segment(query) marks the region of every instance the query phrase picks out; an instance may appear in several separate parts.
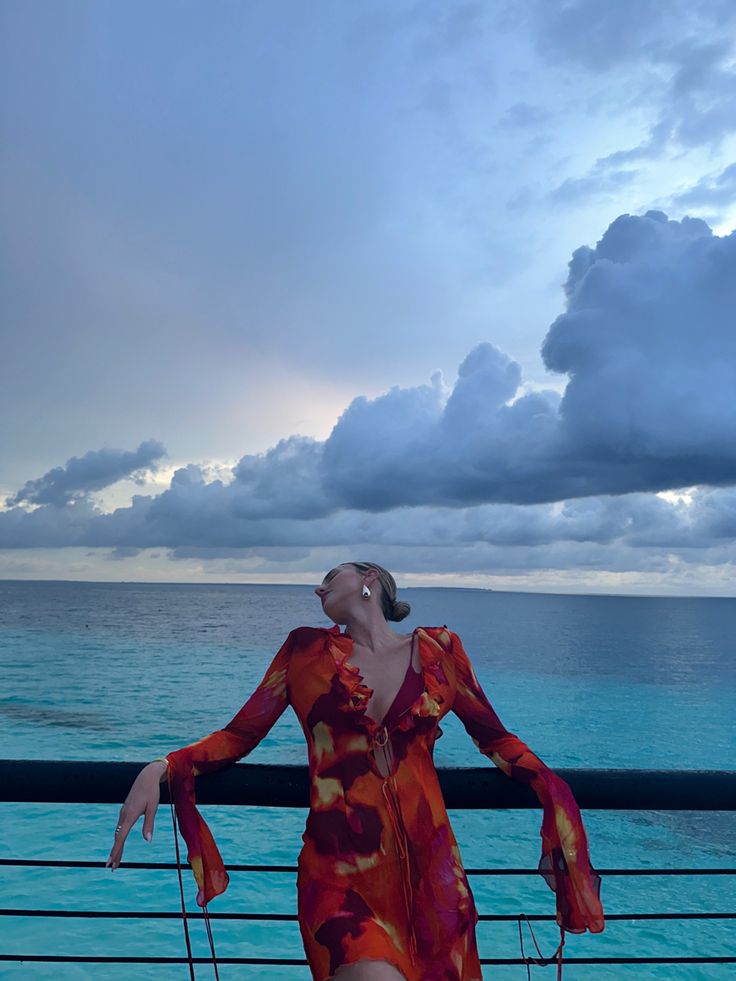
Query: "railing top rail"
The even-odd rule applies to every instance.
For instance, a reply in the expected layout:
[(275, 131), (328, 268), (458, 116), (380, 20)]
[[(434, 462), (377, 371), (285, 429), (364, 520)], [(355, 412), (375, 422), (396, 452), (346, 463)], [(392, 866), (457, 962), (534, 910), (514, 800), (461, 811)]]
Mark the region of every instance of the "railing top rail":
[[(580, 806), (588, 809), (633, 810), (736, 811), (736, 771), (585, 769), (556, 768), (556, 772), (568, 782)], [(44, 760), (4, 760), (0, 760), (0, 802), (121, 803), (144, 762)], [(241, 763), (196, 779), (197, 800), (201, 804), (278, 806), (307, 808), (309, 804), (309, 779), (307, 766)], [(447, 808), (500, 809), (526, 809), (540, 806), (534, 793), (490, 765), (468, 768), (438, 767), (438, 775)], [(165, 782), (161, 785), (161, 799), (168, 803), (168, 788)]]

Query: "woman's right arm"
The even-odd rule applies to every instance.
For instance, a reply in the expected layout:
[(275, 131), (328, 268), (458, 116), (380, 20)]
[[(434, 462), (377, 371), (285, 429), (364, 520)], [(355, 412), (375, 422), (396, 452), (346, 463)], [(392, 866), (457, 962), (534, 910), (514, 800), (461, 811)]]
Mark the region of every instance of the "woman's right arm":
[[(160, 784), (167, 780), (179, 820), (180, 830), (189, 848), (190, 857), (202, 854), (205, 866), (210, 862), (219, 868), (221, 861), (208, 828), (195, 808), (194, 777), (204, 773), (210, 773), (231, 764), (251, 752), (275, 723), (288, 705), (286, 678), (289, 658), (294, 640), (292, 631), (271, 662), (261, 682), (247, 701), (226, 726), (186, 746), (150, 763), (140, 771), (122, 807), (118, 821), (120, 827), (106, 865), (115, 869), (120, 863), (126, 837), (140, 815), (145, 813), (143, 833), (147, 841), (153, 830), (153, 819), (160, 800)], [(213, 887), (223, 891), (227, 882), (221, 888), (223, 871), (216, 876), (218, 885), (214, 886), (208, 881), (206, 889), (208, 898)]]
[(211, 832), (196, 806), (195, 776), (210, 773), (234, 762), (251, 752), (276, 722), (288, 705), (287, 672), (296, 631), (292, 631), (273, 659), (261, 682), (248, 700), (225, 727), (184, 748), (167, 754), (169, 786), (181, 833), (188, 847), (187, 857), (199, 888), (196, 900), (203, 907), (215, 896), (225, 891), (229, 878)]

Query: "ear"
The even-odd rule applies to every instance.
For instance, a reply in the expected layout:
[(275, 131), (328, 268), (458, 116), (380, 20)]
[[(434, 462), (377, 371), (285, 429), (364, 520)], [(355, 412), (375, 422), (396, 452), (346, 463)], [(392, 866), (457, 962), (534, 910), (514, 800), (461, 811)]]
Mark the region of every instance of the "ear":
[(364, 574), (364, 580), (369, 587), (376, 583), (379, 577), (378, 572), (372, 569), (370, 571)]

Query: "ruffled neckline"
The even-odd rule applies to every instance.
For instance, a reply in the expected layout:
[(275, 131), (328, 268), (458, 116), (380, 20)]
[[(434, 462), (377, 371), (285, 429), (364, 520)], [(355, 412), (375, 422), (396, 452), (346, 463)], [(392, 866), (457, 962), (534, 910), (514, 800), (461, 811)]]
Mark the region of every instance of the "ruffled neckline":
[[(444, 699), (442, 686), (448, 683), (441, 663), (443, 651), (438, 642), (423, 627), (416, 627), (412, 633), (412, 639), (416, 633), (423, 684), (423, 690), (407, 709), (403, 711), (389, 731), (397, 729), (406, 730), (413, 727), (417, 718), (439, 716)], [(334, 661), (337, 678), (344, 697), (342, 707), (344, 711), (354, 713), (356, 723), (365, 726), (371, 736), (384, 726), (367, 714), (367, 707), (374, 690), (365, 684), (359, 669), (349, 661), (353, 646), (353, 639), (347, 632), (341, 633), (338, 625), (326, 629), (328, 649)]]

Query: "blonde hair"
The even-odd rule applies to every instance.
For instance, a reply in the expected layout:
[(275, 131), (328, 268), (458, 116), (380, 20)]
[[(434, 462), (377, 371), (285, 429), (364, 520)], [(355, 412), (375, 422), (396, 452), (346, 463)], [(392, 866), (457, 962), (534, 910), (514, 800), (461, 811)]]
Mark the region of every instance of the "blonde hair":
[(376, 571), (382, 588), (381, 601), (383, 613), (386, 620), (401, 621), (410, 613), (410, 604), (396, 599), (397, 587), (394, 578), (389, 571), (377, 564), (369, 562), (347, 562), (359, 572), (364, 573), (371, 571)]

